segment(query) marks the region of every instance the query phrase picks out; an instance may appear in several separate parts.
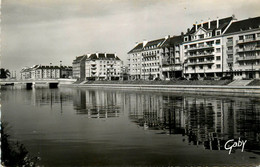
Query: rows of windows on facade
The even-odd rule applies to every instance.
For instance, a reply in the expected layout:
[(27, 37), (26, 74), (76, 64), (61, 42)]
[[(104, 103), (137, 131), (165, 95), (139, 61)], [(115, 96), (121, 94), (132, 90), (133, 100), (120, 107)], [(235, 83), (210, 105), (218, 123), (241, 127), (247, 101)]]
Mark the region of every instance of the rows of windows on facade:
[(149, 41), (145, 41), (138, 43), (128, 52), (127, 65), (128, 74), (130, 79), (135, 80), (159, 79), (166, 80), (173, 78), (180, 78), (193, 79), (191, 78), (203, 79), (207, 78), (214, 79), (219, 79), (225, 77), (229, 77), (235, 79), (259, 78), (260, 74), (260, 17), (249, 18), (241, 20), (237, 19), (236, 19), (234, 15), (224, 18), (208, 19), (207, 21), (197, 22), (192, 25), (186, 32), (179, 35), (171, 36)]

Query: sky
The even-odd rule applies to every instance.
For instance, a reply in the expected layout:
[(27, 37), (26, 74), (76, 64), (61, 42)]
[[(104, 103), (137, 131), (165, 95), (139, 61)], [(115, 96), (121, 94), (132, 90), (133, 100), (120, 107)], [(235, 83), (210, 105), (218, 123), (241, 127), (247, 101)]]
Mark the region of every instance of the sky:
[(186, 32), (196, 22), (206, 21), (210, 18), (212, 20), (218, 18), (228, 17), (234, 14), (238, 20), (260, 16), (260, 0), (155, 0), (36, 0), (2, 0), (1, 5), (1, 68), (7, 68), (11, 71), (17, 71), (17, 74), (24, 67), (30, 67), (36, 64), (47, 65), (51, 63), (54, 65), (59, 65), (61, 60), (63, 65), (72, 65), (72, 61), (77, 56), (89, 53), (103, 52), (110, 53), (114, 53), (126, 63), (127, 53), (135, 46), (136, 42), (141, 42), (144, 40), (152, 40), (164, 37), (168, 35), (179, 35)]

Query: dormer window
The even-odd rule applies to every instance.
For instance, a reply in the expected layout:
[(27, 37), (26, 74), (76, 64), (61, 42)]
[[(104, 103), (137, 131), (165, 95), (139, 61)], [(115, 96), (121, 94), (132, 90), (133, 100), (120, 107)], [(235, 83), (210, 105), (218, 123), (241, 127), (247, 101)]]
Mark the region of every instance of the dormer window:
[(200, 38), (198, 39), (203, 39), (204, 38), (204, 34), (202, 34), (198, 36)]
[(212, 35), (212, 33), (210, 32), (206, 34), (208, 35), (206, 36), (211, 37)]
[(221, 30), (217, 30), (216, 33), (217, 37), (219, 35), (221, 35)]
[(188, 36), (185, 36), (184, 38), (184, 42), (187, 42), (188, 40)]

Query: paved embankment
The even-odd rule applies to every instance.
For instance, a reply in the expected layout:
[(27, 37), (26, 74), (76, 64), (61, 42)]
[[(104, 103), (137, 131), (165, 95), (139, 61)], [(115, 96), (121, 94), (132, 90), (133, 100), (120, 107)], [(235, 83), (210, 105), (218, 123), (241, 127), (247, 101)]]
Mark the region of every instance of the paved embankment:
[(107, 88), (120, 89), (124, 89), (145, 90), (165, 91), (184, 92), (216, 92), (235, 93), (256, 94), (260, 94), (260, 86), (230, 86), (224, 85), (226, 86), (214, 85), (159, 85), (133, 84), (80, 84), (82, 85), (76, 84), (72, 84), (70, 85), (59, 85), (62, 87), (72, 87), (93, 88), (102, 88), (109, 89)]

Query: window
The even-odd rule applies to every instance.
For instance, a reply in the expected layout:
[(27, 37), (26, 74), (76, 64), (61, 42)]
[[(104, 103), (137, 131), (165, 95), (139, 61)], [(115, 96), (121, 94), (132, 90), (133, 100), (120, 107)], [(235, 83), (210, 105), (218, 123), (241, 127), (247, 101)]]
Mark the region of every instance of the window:
[(218, 53), (222, 51), (221, 50), (220, 48), (216, 48), (216, 52)]
[(220, 40), (216, 40), (216, 44), (219, 45), (220, 44)]
[(260, 37), (260, 33), (257, 33), (257, 37)]
[(217, 55), (216, 60), (221, 60), (221, 58), (222, 57), (218, 56)]
[(188, 41), (188, 36), (184, 37), (184, 40), (185, 42)]
[(221, 35), (221, 30), (217, 30), (216, 33), (217, 37), (219, 35)]
[(233, 51), (233, 47), (231, 46), (226, 49), (229, 51)]
[(203, 66), (199, 66), (201, 70), (202, 68), (203, 70)]
[(232, 41), (233, 43), (233, 38), (231, 37), (229, 38), (227, 38), (227, 42), (231, 43)]
[(212, 65), (208, 65), (208, 69), (211, 69), (212, 67)]
[(221, 68), (221, 66), (222, 65), (218, 64), (217, 63), (216, 68)]
[(187, 45), (185, 45), (184, 48), (187, 49)]
[(239, 40), (243, 40), (243, 36), (239, 36)]
[(199, 35), (199, 39), (203, 39), (204, 38), (204, 34), (200, 34), (202, 35)]

